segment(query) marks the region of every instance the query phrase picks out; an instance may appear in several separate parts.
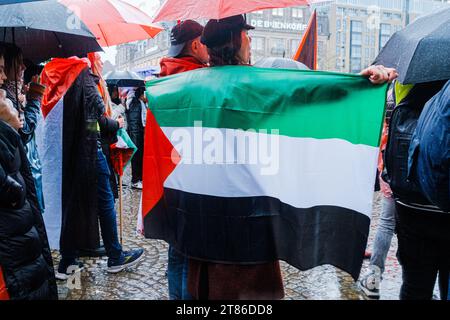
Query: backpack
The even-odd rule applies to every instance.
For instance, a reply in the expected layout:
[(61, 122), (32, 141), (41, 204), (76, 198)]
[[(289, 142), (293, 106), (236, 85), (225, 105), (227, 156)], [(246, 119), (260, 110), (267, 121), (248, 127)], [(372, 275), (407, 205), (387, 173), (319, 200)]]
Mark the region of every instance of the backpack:
[(410, 181), (408, 175), (408, 162), (409, 150), (412, 138), (417, 125), (418, 120), (426, 102), (439, 92), (445, 83), (445, 81), (435, 81), (426, 83), (416, 84), (407, 95), (395, 108), (390, 121), (387, 145), (384, 156), (385, 170), (386, 168), (385, 180), (389, 183), (395, 199), (403, 202), (416, 204), (429, 205), (430, 203), (422, 192), (418, 184), (414, 181)]
[(428, 200), (445, 212), (450, 212), (450, 115), (450, 81), (448, 81), (444, 88), (429, 101), (426, 104), (418, 121), (416, 129), (412, 138), (409, 153), (409, 178), (417, 183)]

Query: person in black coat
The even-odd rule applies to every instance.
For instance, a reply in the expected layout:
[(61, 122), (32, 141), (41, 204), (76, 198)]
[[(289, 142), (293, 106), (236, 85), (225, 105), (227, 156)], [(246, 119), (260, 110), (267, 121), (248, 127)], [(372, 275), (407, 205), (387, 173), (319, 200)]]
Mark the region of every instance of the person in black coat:
[[(99, 78), (92, 73), (86, 60), (74, 57), (65, 59), (54, 59), (45, 65), (42, 75), (42, 79), (47, 88), (44, 98), (44, 110), (52, 105), (46, 102), (60, 100), (53, 107), (48, 115), (52, 114), (57, 106), (63, 110), (61, 117), (62, 141), (62, 182), (50, 181), (48, 185), (54, 186), (61, 184), (61, 209), (56, 205), (48, 210), (61, 211), (61, 225), (59, 243), (61, 258), (56, 275), (57, 280), (67, 280), (72, 272), (80, 272), (84, 265), (77, 260), (80, 249), (97, 249), (99, 245), (99, 228), (101, 233), (108, 258), (108, 272), (116, 273), (135, 265), (143, 258), (143, 249), (124, 251), (118, 240), (116, 212), (114, 206), (114, 199), (109, 180), (111, 173), (102, 149), (101, 136), (115, 142), (117, 130), (123, 125), (123, 120), (114, 121), (107, 116), (105, 105), (98, 89)], [(46, 140), (50, 147), (53, 132), (45, 131)], [(44, 165), (49, 166), (53, 161), (52, 154), (48, 154)], [(61, 92), (54, 88), (66, 89), (63, 94), (54, 95)], [(69, 76), (73, 76), (73, 81), (66, 81)]]
[(138, 189), (142, 189), (142, 177), (144, 138), (145, 116), (146, 107), (145, 104), (145, 88), (141, 87), (135, 90), (135, 93), (130, 102), (127, 101), (128, 108), (126, 112), (128, 128), (128, 133), (131, 139), (138, 149), (132, 159), (132, 186)]
[[(5, 98), (6, 93), (2, 90), (0, 94), (0, 274), (5, 282), (9, 298), (14, 300), (19, 299), (58, 299), (53, 263), (43, 219), (39, 208), (33, 179), (22, 141), (18, 131), (24, 124), (19, 119), (19, 115), (12, 104), (8, 104)], [(0, 65), (1, 81), (5, 79), (2, 66), (3, 58), (0, 58)]]

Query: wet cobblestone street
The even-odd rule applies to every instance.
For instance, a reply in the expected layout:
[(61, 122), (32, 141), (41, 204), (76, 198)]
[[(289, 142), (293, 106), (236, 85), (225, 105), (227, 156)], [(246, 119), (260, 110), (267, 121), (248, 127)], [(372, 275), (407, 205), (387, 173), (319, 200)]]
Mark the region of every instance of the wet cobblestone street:
[[(124, 189), (124, 249), (143, 247), (146, 252), (143, 261), (135, 268), (116, 274), (110, 274), (106, 272), (107, 258), (81, 258), (85, 265), (85, 269), (81, 274), (81, 289), (69, 289), (65, 282), (58, 281), (59, 299), (94, 299), (107, 300), (111, 299), (158, 300), (168, 299), (168, 284), (165, 275), (167, 264), (167, 253), (168, 245), (163, 241), (143, 239), (144, 237), (136, 234), (135, 229), (140, 196), (140, 192), (127, 186)], [(285, 287), (285, 299), (322, 299), (353, 300), (364, 299), (364, 296), (348, 274), (328, 265), (322, 266), (303, 272), (282, 262), (282, 268)], [(397, 242), (395, 234), (386, 263), (386, 268), (381, 285), (381, 299), (398, 299), (401, 282), (401, 269), (395, 256)], [(381, 209), (381, 194), (375, 193), (374, 198), (373, 216), (369, 238), (369, 250), (374, 237)], [(54, 251), (55, 265), (59, 262), (59, 254)], [(365, 259), (362, 271), (362, 275), (369, 262)], [(129, 182), (125, 176), (125, 181)]]

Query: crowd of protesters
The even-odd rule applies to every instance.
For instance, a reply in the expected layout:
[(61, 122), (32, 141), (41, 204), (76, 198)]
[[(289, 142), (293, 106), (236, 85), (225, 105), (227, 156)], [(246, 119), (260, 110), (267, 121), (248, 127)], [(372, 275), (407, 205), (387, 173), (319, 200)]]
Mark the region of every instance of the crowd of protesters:
[[(65, 112), (73, 111), (70, 119), (64, 118), (64, 156), (71, 161), (63, 165), (63, 189), (68, 191), (63, 196), (59, 244), (61, 258), (56, 273), (56, 279), (66, 280), (73, 271), (80, 272), (84, 267), (78, 260), (81, 250), (99, 248), (99, 228), (108, 260), (107, 272), (116, 273), (136, 264), (145, 256), (142, 248), (124, 252), (118, 238), (115, 205), (117, 194), (117, 183), (109, 156), (109, 146), (117, 141), (117, 130), (125, 128), (138, 150), (132, 161), (132, 187), (142, 189), (143, 151), (147, 112), (145, 87), (133, 88), (124, 97), (117, 86), (107, 86), (102, 76), (103, 65), (98, 53), (92, 53), (86, 58), (54, 59), (43, 68), (41, 84), (38, 74), (32, 75), (28, 84), (24, 78), (25, 66), (20, 48), (12, 44), (0, 43), (0, 137), (0, 283), (5, 282), (10, 299), (57, 299), (57, 293), (54, 269), (44, 221), (46, 203), (45, 198), (53, 195), (43, 193), (41, 164), (34, 134), (43, 117), (41, 110), (55, 99), (53, 88), (64, 83), (67, 87), (64, 93), (58, 97), (65, 102)], [(447, 298), (450, 260), (450, 217), (446, 200), (438, 203), (419, 187), (408, 187), (408, 181), (414, 181), (420, 174), (414, 172), (414, 168), (424, 169), (423, 159), (418, 158), (408, 177), (403, 176), (405, 168), (394, 160), (401, 156), (395, 129), (401, 125), (399, 112), (409, 107), (422, 110), (426, 104), (429, 109), (444, 104), (448, 107), (449, 85), (442, 82), (406, 87), (395, 81), (388, 95), (388, 111), (383, 132), (379, 172), (380, 185), (384, 196), (381, 220), (375, 242), (368, 272), (360, 278), (361, 289), (371, 298), (379, 297), (379, 284), (392, 237), (395, 231), (399, 240), (398, 255), (403, 271), (402, 299), (431, 299), (438, 272), (442, 297)], [(193, 259), (169, 246), (168, 267), (169, 299), (281, 299), (285, 296), (279, 261), (250, 265), (223, 264)], [(167, 58), (162, 59), (160, 76), (164, 77), (201, 68), (230, 65), (251, 66), (249, 30), (253, 29), (241, 15), (218, 20), (210, 20), (205, 27), (190, 19), (178, 24), (171, 30), (171, 45)], [(380, 66), (371, 66), (360, 73), (375, 84), (391, 82), (397, 77), (396, 70)], [(50, 75), (62, 65), (65, 71), (56, 79)], [(67, 84), (68, 74), (77, 75)], [(447, 148), (447, 181), (448, 185), (448, 152)], [(441, 99), (429, 100), (439, 94)]]

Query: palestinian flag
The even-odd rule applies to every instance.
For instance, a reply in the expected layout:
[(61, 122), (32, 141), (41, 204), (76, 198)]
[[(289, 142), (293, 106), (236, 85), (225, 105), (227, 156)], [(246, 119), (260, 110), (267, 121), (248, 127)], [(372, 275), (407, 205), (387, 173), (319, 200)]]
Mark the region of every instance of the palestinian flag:
[[(97, 136), (95, 112), (96, 106), (85, 106), (87, 100), (85, 86), (80, 83), (86, 83), (89, 76), (89, 63), (84, 59), (74, 57), (66, 59), (55, 58), (46, 64), (41, 75), (42, 83), (46, 88), (42, 103), (43, 120), (36, 130), (36, 140), (42, 165), (43, 192), (46, 197), (46, 208), (43, 216), (51, 249), (58, 249), (62, 246), (70, 248), (89, 248), (94, 243), (98, 241), (98, 223), (96, 207), (96, 168)], [(96, 85), (92, 79), (90, 86), (97, 90)], [(92, 110), (89, 114), (85, 109)]]
[(132, 158), (137, 150), (137, 148), (129, 136), (125, 129), (122, 128), (117, 131), (117, 139), (118, 141), (110, 146), (110, 157), (114, 172), (118, 174), (118, 175), (122, 177), (125, 169), (131, 161)]
[(0, 301), (5, 300), (9, 300), (9, 295), (7, 290), (6, 283), (4, 279), (2, 269), (0, 265)]
[(384, 113), (386, 86), (375, 86), (362, 76), (323, 72), (265, 69), (247, 67), (229, 66), (197, 70), (151, 81), (147, 85), (147, 93), (153, 114), (149, 113), (145, 137), (143, 194), (141, 223), (146, 237), (165, 240), (181, 252), (191, 257), (220, 263), (251, 264), (281, 259), (302, 270), (325, 264), (331, 264), (349, 273), (356, 279), (359, 274), (368, 237), (380, 136)]

